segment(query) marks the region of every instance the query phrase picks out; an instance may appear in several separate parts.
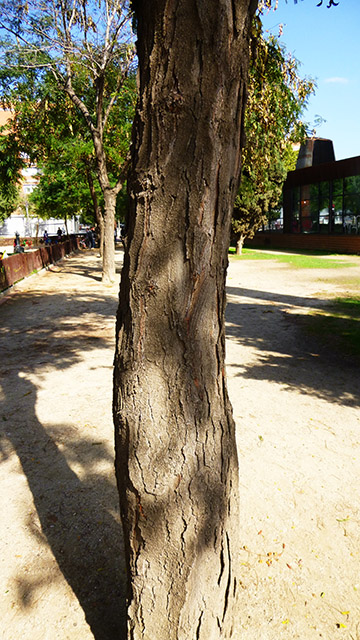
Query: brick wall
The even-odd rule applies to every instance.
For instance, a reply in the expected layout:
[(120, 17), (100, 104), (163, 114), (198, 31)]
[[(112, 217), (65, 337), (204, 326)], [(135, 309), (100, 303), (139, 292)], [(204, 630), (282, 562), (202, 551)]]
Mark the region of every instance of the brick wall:
[(36, 270), (38, 271), (45, 267), (58, 261), (78, 249), (78, 242), (77, 238), (72, 238), (60, 243), (43, 247), (37, 250), (12, 255), (0, 261), (0, 291), (5, 290), (20, 280), (26, 277)]
[(360, 236), (343, 235), (339, 236), (334, 235), (302, 234), (265, 233), (261, 232), (256, 234), (253, 239), (245, 241), (245, 247), (289, 249), (295, 250), (326, 251), (333, 253), (356, 254), (360, 254)]

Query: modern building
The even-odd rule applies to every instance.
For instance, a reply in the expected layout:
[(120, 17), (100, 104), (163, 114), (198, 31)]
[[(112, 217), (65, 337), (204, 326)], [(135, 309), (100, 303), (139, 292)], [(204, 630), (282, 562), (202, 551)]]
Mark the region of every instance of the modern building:
[(324, 250), (354, 253), (360, 252), (360, 156), (336, 161), (332, 141), (318, 138), (311, 138), (300, 148), (296, 170), (288, 173), (283, 189), (283, 228), (281, 232), (258, 232), (253, 241), (247, 244), (267, 246)]

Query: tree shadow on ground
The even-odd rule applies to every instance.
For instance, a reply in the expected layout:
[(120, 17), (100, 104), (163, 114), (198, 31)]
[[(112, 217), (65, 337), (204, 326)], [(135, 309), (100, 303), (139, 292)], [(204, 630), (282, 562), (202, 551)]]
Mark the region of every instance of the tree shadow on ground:
[[(55, 389), (49, 401), (49, 422), (45, 425), (39, 420), (36, 409), (37, 397), (39, 390), (33, 379), (44, 371), (65, 371), (80, 361), (83, 352), (113, 346), (113, 329), (108, 321), (115, 317), (116, 301), (111, 296), (63, 294), (41, 295), (22, 293), (12, 298), (2, 306), (2, 320), (0, 332), (0, 350), (2, 354), (0, 369), (1, 388), (4, 404), (1, 426), (1, 443), (0, 454), (3, 460), (15, 449), (31, 491), (40, 523), (41, 529), (24, 513), (25, 525), (41, 545), (48, 545), (62, 573), (78, 599), (95, 639), (106, 640), (126, 637), (125, 577), (122, 557), (123, 553), (121, 529), (118, 516), (118, 499), (114, 481), (96, 469), (113, 457), (107, 443), (95, 442), (93, 437), (70, 424), (51, 424), (53, 403), (60, 402)], [(27, 574), (17, 575), (19, 607), (30, 610), (37, 597), (36, 590), (45, 586)], [(86, 319), (94, 313), (99, 322), (95, 325)], [(47, 572), (44, 581), (51, 581), (51, 573)], [(72, 469), (79, 465), (81, 469), (80, 475)]]
[(261, 380), (283, 385), (288, 389), (315, 396), (336, 404), (354, 407), (360, 406), (360, 388), (358, 382), (358, 359), (350, 355), (346, 357), (336, 344), (334, 336), (324, 330), (324, 341), (310, 334), (308, 330), (309, 323), (307, 313), (313, 310), (326, 308), (331, 302), (325, 299), (301, 297), (233, 287), (228, 287), (227, 291), (229, 298), (226, 314), (227, 325), (226, 330), (227, 337), (247, 347), (255, 348), (258, 353), (257, 361), (242, 365), (230, 364), (232, 368), (239, 368), (237, 375), (245, 378)]
[[(100, 270), (101, 268), (101, 258), (97, 249), (93, 250), (82, 250), (77, 259), (73, 257), (70, 265), (67, 265), (66, 270), (69, 273), (91, 279), (101, 283), (102, 278)], [(115, 251), (116, 265), (116, 273), (119, 277), (120, 273), (121, 275), (123, 250), (117, 247)], [(81, 260), (84, 253), (94, 258), (94, 264), (90, 266), (88, 261), (85, 263)]]
[(239, 304), (242, 304), (241, 299), (244, 298), (249, 298), (260, 301), (273, 302), (285, 309), (287, 307), (295, 308), (296, 307), (309, 309), (312, 308), (322, 308), (329, 303), (329, 300), (320, 298), (300, 296), (295, 296), (287, 294), (283, 294), (237, 287), (226, 287), (227, 296), (234, 296), (239, 297)]

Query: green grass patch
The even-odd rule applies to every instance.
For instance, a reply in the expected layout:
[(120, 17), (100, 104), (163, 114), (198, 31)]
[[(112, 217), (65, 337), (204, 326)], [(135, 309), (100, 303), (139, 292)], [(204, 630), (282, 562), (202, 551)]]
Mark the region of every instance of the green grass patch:
[(339, 350), (348, 356), (360, 357), (360, 297), (355, 296), (351, 297), (337, 298), (330, 306), (323, 310), (318, 310), (314, 311), (305, 318), (305, 322), (306, 330), (324, 344), (329, 346), (329, 348)]
[(345, 312), (351, 315), (354, 315), (360, 318), (360, 297), (357, 296), (353, 296), (348, 298), (348, 297), (344, 298), (342, 297), (335, 300), (336, 305)]
[(308, 255), (296, 254), (291, 255), (280, 255), (276, 258), (279, 262), (286, 263), (295, 268), (316, 269), (330, 269), (343, 268), (357, 266), (357, 264), (344, 261), (342, 261), (340, 257), (332, 258), (320, 257)]
[(295, 253), (286, 254), (273, 252), (260, 251), (251, 249), (244, 249), (241, 256), (233, 255), (233, 259), (240, 260), (275, 260), (278, 262), (287, 264), (293, 268), (316, 269), (334, 269), (358, 266), (357, 263), (349, 262), (342, 260), (342, 256), (336, 256), (331, 258), (321, 257), (320, 256)]
[(334, 275), (329, 275), (329, 277), (324, 277), (319, 279), (319, 282), (324, 282), (325, 284), (330, 282), (334, 282), (345, 291), (354, 291), (356, 292), (360, 290), (360, 277), (354, 276), (349, 276), (343, 272), (340, 274), (336, 274), (336, 279)]
[(243, 249), (241, 255), (236, 255), (235, 248), (231, 247), (230, 248), (229, 252), (232, 258), (236, 260), (242, 260), (246, 259), (255, 260), (263, 260), (276, 259), (277, 255), (270, 253), (269, 254), (264, 252), (251, 249)]

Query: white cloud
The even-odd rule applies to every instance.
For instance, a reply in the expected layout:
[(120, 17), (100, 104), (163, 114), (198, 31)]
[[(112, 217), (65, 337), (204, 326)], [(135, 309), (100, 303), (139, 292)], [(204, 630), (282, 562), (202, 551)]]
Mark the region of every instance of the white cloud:
[(341, 84), (348, 84), (349, 82), (348, 78), (342, 77), (328, 77), (330, 78), (326, 78), (325, 81), (326, 83)]

